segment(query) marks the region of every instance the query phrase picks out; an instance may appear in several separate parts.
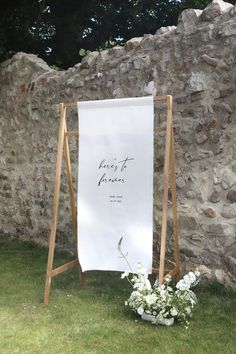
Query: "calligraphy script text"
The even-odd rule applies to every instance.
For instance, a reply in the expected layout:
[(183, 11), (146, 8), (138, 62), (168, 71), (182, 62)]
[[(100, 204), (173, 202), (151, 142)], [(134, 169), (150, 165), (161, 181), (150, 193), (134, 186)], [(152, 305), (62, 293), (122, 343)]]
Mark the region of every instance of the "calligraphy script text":
[(121, 176), (114, 175), (111, 177), (112, 176), (107, 176), (107, 172), (120, 173), (124, 171), (128, 166), (130, 161), (134, 160), (134, 158), (131, 158), (127, 157), (124, 159), (119, 161), (115, 158), (113, 162), (110, 163), (105, 160), (107, 159), (103, 159), (100, 163), (98, 169), (101, 170), (105, 171), (101, 177), (98, 182), (98, 183), (99, 188), (103, 183), (126, 183), (126, 180)]

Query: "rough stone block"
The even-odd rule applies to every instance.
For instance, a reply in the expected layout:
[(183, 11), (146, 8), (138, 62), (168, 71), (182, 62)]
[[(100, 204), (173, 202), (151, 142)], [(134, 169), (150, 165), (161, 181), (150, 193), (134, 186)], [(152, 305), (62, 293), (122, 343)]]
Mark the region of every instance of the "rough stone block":
[(183, 230), (198, 230), (199, 228), (198, 220), (195, 217), (186, 215), (179, 215), (179, 220), (180, 228)]
[(111, 50), (115, 57), (116, 58), (118, 58), (122, 56), (123, 54), (124, 56), (124, 48), (120, 46), (116, 46), (111, 49), (113, 50)]
[(176, 180), (176, 184), (177, 188), (182, 189), (186, 187), (186, 183), (183, 177), (179, 176)]
[(207, 80), (206, 73), (202, 72), (192, 72), (191, 75), (189, 82), (190, 88), (190, 92), (193, 93), (200, 92), (205, 90), (207, 86)]
[(150, 56), (146, 55), (148, 56), (146, 56), (135, 58), (134, 62), (133, 62), (135, 70), (141, 70), (148, 67), (150, 65), (151, 61)]
[(216, 203), (220, 201), (220, 193), (216, 190), (215, 190), (210, 194), (209, 199), (209, 201), (213, 203)]
[(157, 30), (155, 34), (157, 35), (161, 35), (169, 33), (175, 30), (176, 28), (176, 26), (165, 26), (167, 27), (162, 27)]
[(88, 68), (94, 64), (99, 54), (99, 52), (98, 51), (94, 51), (90, 53), (83, 58), (81, 64), (81, 68)]
[(144, 85), (144, 94), (149, 95), (156, 96), (157, 90), (155, 86), (155, 82), (153, 81), (152, 81), (148, 82), (148, 83)]
[(100, 58), (102, 61), (103, 62), (107, 60), (108, 60), (109, 55), (109, 51), (111, 50), (106, 49), (108, 50), (104, 50), (99, 53), (99, 57), (97, 58)]
[(230, 9), (229, 14), (230, 12), (230, 16), (232, 16), (236, 15), (236, 5), (234, 5), (234, 7)]
[(214, 210), (211, 208), (206, 208), (208, 209), (204, 209), (203, 211), (206, 216), (210, 218), (215, 218), (216, 217), (216, 213), (215, 210)]
[(236, 34), (236, 24), (234, 20), (230, 20), (232, 21), (228, 21), (227, 24), (222, 25), (219, 30), (218, 33), (221, 37), (235, 36)]
[(197, 31), (197, 25), (199, 21), (199, 16), (200, 16), (202, 12), (201, 10), (189, 9), (185, 9), (180, 15), (178, 19), (177, 30), (178, 33), (182, 33), (186, 35), (189, 35)]
[(214, 67), (216, 67), (223, 70), (227, 70), (227, 71), (229, 70), (229, 66), (223, 62), (223, 61), (216, 58), (213, 58), (209, 56), (206, 54), (205, 53), (202, 57), (203, 60), (208, 64)]
[(229, 10), (233, 8), (233, 5), (222, 0), (213, 0), (203, 11), (201, 16), (201, 20), (206, 21), (210, 21), (214, 19), (216, 17), (221, 15), (226, 12), (231, 11)]
[(227, 205), (223, 205), (221, 212), (221, 214), (224, 218), (231, 219), (236, 217), (236, 211), (234, 207)]
[(227, 200), (228, 200), (232, 203), (236, 203), (236, 190), (230, 190), (227, 194)]
[(125, 43), (125, 49), (128, 51), (133, 50), (135, 48), (139, 47), (141, 42), (143, 38), (144, 37), (135, 37), (129, 40)]
[(203, 132), (199, 132), (201, 133), (197, 134), (196, 138), (197, 144), (201, 144), (205, 143), (208, 139), (208, 137)]
[(231, 188), (236, 182), (236, 176), (232, 171), (231, 169), (226, 169), (222, 176), (222, 185), (223, 189), (226, 189), (224, 190)]
[(153, 47), (155, 37), (153, 35), (149, 34), (145, 34), (140, 44), (140, 47), (143, 49), (147, 49), (145, 50), (149, 49), (151, 51)]

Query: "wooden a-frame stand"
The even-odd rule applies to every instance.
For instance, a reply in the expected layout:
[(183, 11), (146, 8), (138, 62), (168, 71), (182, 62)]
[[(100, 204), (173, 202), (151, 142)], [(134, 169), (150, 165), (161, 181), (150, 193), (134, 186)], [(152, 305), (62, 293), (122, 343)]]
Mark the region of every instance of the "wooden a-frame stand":
[[(177, 207), (176, 191), (175, 170), (174, 145), (172, 107), (172, 96), (169, 95), (165, 96), (155, 96), (154, 101), (164, 101), (167, 105), (167, 120), (165, 128), (154, 128), (154, 132), (166, 132), (165, 152), (164, 171), (164, 184), (163, 201), (162, 224), (161, 236), (160, 255), (160, 263), (159, 268), (153, 268), (153, 273), (159, 274), (159, 283), (162, 284), (164, 280), (164, 276), (168, 274), (175, 276), (179, 279), (180, 273), (179, 248), (178, 230)], [(67, 131), (66, 118), (67, 107), (77, 107), (77, 102), (71, 102), (67, 103), (60, 103), (60, 124), (57, 156), (55, 182), (54, 199), (53, 204), (50, 239), (44, 297), (44, 304), (48, 304), (50, 293), (52, 277), (53, 277), (75, 266), (79, 266), (79, 273), (80, 281), (83, 282), (83, 276), (79, 260), (77, 259), (53, 269), (54, 253), (56, 236), (58, 213), (59, 195), (60, 189), (63, 149), (66, 166), (66, 170), (68, 182), (71, 212), (72, 216), (73, 234), (76, 241), (77, 237), (77, 217), (75, 197), (73, 188), (71, 170), (70, 156), (68, 140), (68, 136), (79, 136), (79, 131)], [(169, 180), (169, 174), (171, 178), (172, 203), (173, 215), (174, 254), (175, 265), (173, 269), (165, 269), (165, 262), (167, 235), (168, 192)]]

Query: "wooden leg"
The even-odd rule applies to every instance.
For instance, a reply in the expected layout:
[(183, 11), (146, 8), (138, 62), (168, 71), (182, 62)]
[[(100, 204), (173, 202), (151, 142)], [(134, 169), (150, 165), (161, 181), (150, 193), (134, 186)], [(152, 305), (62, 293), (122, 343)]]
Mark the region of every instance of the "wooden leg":
[(67, 129), (65, 124), (64, 146), (64, 155), (65, 159), (67, 176), (69, 193), (71, 210), (72, 215), (73, 235), (75, 240), (77, 240), (77, 226), (76, 207), (75, 198), (74, 194), (72, 178), (71, 169), (70, 154), (68, 140), (67, 133)]
[(159, 284), (162, 284), (164, 279), (165, 261), (166, 248), (167, 230), (167, 224), (168, 202), (168, 188), (169, 176), (170, 154), (171, 139), (172, 119), (172, 96), (167, 96), (167, 119), (166, 134), (165, 151), (164, 174), (164, 183), (163, 202), (162, 225), (161, 238), (160, 257), (159, 280)]
[[(69, 148), (67, 131), (66, 122), (65, 124), (64, 145), (64, 153), (66, 165), (67, 178), (68, 182), (69, 194), (70, 198), (70, 202), (72, 217), (73, 233), (74, 239), (77, 243), (78, 242), (77, 237), (77, 213), (76, 208), (75, 197), (73, 187), (72, 176), (71, 171), (70, 152)], [(79, 277), (81, 282), (84, 282), (84, 279), (82, 271), (80, 264), (78, 264)]]
[(55, 185), (53, 207), (52, 214), (51, 229), (48, 260), (46, 278), (44, 296), (44, 304), (48, 304), (49, 302), (50, 290), (51, 286), (52, 272), (54, 256), (55, 243), (57, 223), (58, 213), (59, 196), (61, 176), (61, 170), (63, 150), (63, 145), (65, 129), (65, 117), (66, 111), (64, 105), (60, 103), (60, 115), (61, 117), (59, 133), (58, 147), (56, 167)]
[(79, 279), (82, 284), (86, 282), (85, 281), (84, 277), (80, 263), (78, 263), (78, 269), (79, 275)]
[(178, 281), (180, 278), (180, 270), (179, 249), (179, 230), (178, 225), (177, 206), (176, 185), (175, 171), (175, 167), (174, 146), (174, 139), (173, 130), (173, 126), (172, 124), (171, 135), (171, 147), (170, 156), (171, 176), (171, 185), (172, 195), (173, 215), (173, 224), (174, 244), (174, 253), (175, 265), (177, 269), (176, 277)]

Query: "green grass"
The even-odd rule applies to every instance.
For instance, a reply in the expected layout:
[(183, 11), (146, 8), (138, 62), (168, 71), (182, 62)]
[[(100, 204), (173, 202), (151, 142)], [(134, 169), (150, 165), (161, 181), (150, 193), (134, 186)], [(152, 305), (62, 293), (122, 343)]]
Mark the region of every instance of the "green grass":
[[(48, 353), (52, 354), (61, 353), (117, 353), (150, 354), (154, 353), (199, 354), (221, 354), (236, 353), (236, 304), (235, 295), (215, 285), (205, 287), (199, 286), (196, 291), (199, 301), (199, 305), (195, 312), (188, 330), (178, 324), (168, 328), (154, 325), (142, 321), (132, 313), (124, 306), (124, 302), (129, 295), (130, 289), (126, 281), (120, 279), (120, 274), (115, 272), (85, 272), (85, 285), (80, 285), (78, 274), (75, 269), (69, 271), (54, 278), (50, 303), (47, 307), (42, 303), (47, 257), (47, 250), (31, 243), (24, 243), (1, 236), (0, 241), (0, 334), (0, 353), (31, 353)], [(71, 259), (66, 253), (56, 253), (57, 264), (62, 264)]]

